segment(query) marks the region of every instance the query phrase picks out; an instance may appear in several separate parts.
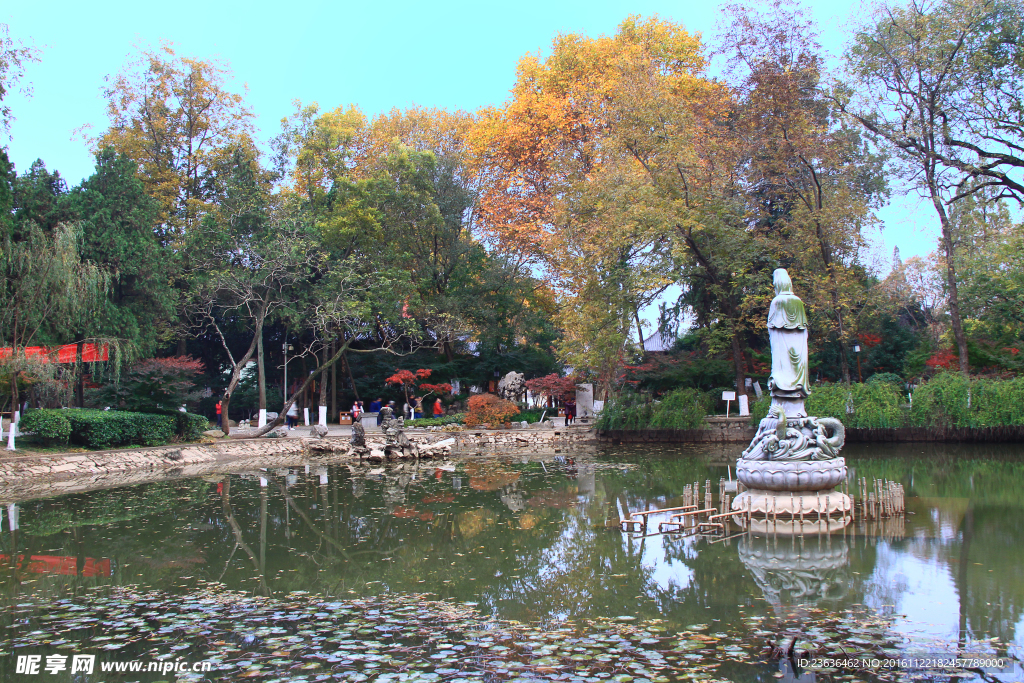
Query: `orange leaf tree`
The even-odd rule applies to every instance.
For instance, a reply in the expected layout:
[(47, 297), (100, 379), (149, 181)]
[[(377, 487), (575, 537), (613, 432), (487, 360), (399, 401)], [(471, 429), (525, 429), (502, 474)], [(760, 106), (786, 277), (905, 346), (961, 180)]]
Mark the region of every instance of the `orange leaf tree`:
[(724, 90), (703, 76), (707, 60), (699, 37), (668, 21), (629, 17), (612, 37), (558, 36), (546, 60), (530, 54), (520, 61), (517, 82), (506, 105), (483, 112), (471, 140), (480, 160), (479, 224), (504, 251), (532, 260), (545, 270), (561, 300), (558, 318), (563, 333), (559, 351), (564, 361), (578, 368), (594, 370), (602, 384), (608, 386), (625, 354), (630, 354), (634, 328), (640, 328), (639, 311), (670, 283), (675, 270), (671, 234), (676, 222), (654, 212), (679, 206), (683, 196), (660, 197), (648, 169), (643, 168), (651, 147), (667, 136), (673, 141), (672, 153), (657, 159), (658, 171), (678, 169), (701, 161), (691, 148), (695, 139), (705, 139), (703, 117), (694, 104), (711, 102), (714, 113)]
[(493, 394), (486, 393), (473, 396), (469, 399), (465, 424), (470, 427), (482, 424), (488, 424), (496, 426), (505, 422), (520, 412), (518, 407), (514, 403), (500, 398)]
[(575, 378), (571, 377), (562, 377), (553, 373), (545, 376), (526, 381), (526, 386), (532, 393), (542, 395), (553, 397), (557, 400), (562, 401), (575, 396), (577, 388)]
[(445, 393), (451, 394), (453, 388), (451, 384), (447, 383), (436, 384), (422, 383), (422, 380), (428, 379), (432, 373), (432, 370), (422, 368), (415, 371), (403, 370), (396, 370), (396, 373), (385, 380), (385, 383), (402, 387), (405, 395), (406, 403), (409, 403), (409, 390), (418, 387), (420, 390), (425, 392), (424, 397), (434, 393), (440, 394)]

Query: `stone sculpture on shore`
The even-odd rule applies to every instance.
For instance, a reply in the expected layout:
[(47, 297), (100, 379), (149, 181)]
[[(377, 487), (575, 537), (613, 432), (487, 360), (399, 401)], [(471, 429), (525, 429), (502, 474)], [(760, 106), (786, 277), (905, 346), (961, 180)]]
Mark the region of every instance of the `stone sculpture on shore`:
[(525, 375), (514, 371), (510, 371), (498, 382), (497, 389), (497, 393), (500, 398), (514, 402), (522, 400), (522, 396), (525, 389)]

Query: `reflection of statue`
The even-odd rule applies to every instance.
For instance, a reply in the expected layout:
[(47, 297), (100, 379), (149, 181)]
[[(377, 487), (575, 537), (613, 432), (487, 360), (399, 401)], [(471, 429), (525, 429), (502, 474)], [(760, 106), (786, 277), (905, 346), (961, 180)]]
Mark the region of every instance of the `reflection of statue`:
[(803, 303), (792, 291), (792, 283), (786, 269), (776, 269), (773, 275), (776, 297), (772, 300), (767, 323), (772, 357), (772, 374), (768, 384), (775, 404), (780, 404), (779, 398), (798, 399), (799, 403), (792, 407), (799, 409), (794, 411), (786, 410), (788, 416), (803, 416), (803, 400), (810, 394), (808, 365), (807, 320)]
[(739, 557), (762, 591), (768, 602), (776, 606), (785, 606), (797, 604), (812, 604), (820, 600), (841, 599), (850, 583), (849, 568), (849, 547), (845, 538), (823, 534), (798, 541), (791, 535), (786, 541), (775, 541), (769, 536), (744, 536), (739, 543)]
[(514, 482), (501, 488), (500, 500), (507, 508), (513, 512), (520, 512), (526, 507), (521, 493), (517, 487), (517, 483)]

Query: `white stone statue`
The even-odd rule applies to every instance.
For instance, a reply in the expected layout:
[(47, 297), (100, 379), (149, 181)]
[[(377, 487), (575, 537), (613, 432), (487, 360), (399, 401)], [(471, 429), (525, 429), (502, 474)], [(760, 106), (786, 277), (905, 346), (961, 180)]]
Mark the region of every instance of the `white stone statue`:
[(787, 271), (781, 268), (774, 271), (773, 279), (776, 295), (771, 303), (767, 322), (772, 358), (772, 374), (768, 383), (773, 399), (773, 405), (780, 406), (787, 417), (805, 417), (804, 400), (809, 394), (808, 343), (807, 319), (803, 303), (792, 291), (792, 283)]
[(802, 302), (792, 291), (792, 283), (786, 269), (777, 269), (772, 276), (776, 294), (771, 304), (767, 323), (772, 355), (772, 373), (769, 384), (773, 403), (767, 416), (761, 420), (757, 434), (736, 463), (737, 479), (747, 488), (732, 503), (732, 510), (747, 510), (751, 515), (772, 516), (774, 534), (777, 515), (799, 518), (801, 530), (805, 514), (826, 515), (825, 528), (829, 529), (832, 515), (839, 515), (848, 522), (846, 515), (852, 505), (850, 498), (839, 489), (847, 477), (846, 461), (838, 454), (845, 441), (845, 428), (836, 418), (807, 416), (803, 401), (810, 395), (806, 312)]

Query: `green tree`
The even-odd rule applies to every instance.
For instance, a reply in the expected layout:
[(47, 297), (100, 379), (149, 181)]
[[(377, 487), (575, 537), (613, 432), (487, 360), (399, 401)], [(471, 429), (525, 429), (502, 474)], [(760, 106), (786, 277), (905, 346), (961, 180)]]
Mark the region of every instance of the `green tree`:
[(143, 356), (151, 356), (171, 332), (169, 325), (175, 314), (177, 292), (171, 285), (177, 267), (172, 252), (161, 248), (154, 230), (157, 224), (159, 208), (156, 202), (146, 194), (143, 184), (137, 177), (135, 163), (108, 147), (97, 154), (95, 171), (68, 195), (64, 203), (81, 222), (82, 235), (81, 258), (103, 268), (110, 273), (110, 286), (107, 295), (89, 318), (84, 336), (118, 336), (135, 344)]

